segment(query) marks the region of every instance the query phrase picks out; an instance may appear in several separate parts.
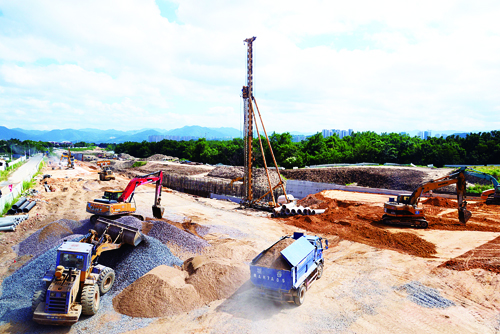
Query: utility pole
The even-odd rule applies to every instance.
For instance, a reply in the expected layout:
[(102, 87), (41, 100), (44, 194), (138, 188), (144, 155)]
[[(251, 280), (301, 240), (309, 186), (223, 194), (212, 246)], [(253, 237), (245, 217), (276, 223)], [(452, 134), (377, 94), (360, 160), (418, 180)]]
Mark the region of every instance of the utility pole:
[(252, 175), (253, 151), (252, 153), (253, 131), (253, 109), (251, 105), (253, 96), (253, 56), (252, 52), (253, 41), (255, 41), (256, 37), (252, 37), (244, 40), (247, 45), (247, 75), (246, 86), (243, 86), (242, 92), (244, 103), (244, 178), (245, 198), (250, 203), (253, 199), (253, 192), (252, 188), (253, 184)]

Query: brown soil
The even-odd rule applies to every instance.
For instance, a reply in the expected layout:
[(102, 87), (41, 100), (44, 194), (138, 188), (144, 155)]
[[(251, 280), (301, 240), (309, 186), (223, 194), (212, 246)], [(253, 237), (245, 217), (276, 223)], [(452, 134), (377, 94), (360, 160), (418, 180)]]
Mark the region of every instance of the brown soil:
[(378, 225), (381, 221), (382, 211), (381, 207), (368, 205), (359, 202), (341, 201), (329, 199), (319, 194), (313, 195), (320, 201), (327, 204), (327, 210), (322, 215), (308, 216), (294, 216), (286, 219), (286, 223), (292, 225), (317, 233), (336, 235), (343, 239), (363, 243), (378, 248), (389, 249), (422, 257), (430, 257), (436, 253), (435, 245), (427, 241), (412, 233), (404, 232), (393, 233)]
[(440, 267), (461, 271), (465, 271), (478, 268), (493, 272), (500, 273), (500, 237), (498, 237), (474, 249), (463, 254), (440, 265)]
[(281, 240), (275, 244), (263, 254), (263, 256), (256, 262), (259, 266), (283, 270), (289, 270), (290, 266), (286, 260), (285, 260), (281, 254), (282, 249), (283, 250), (293, 243), (295, 240), (291, 238), (287, 238)]
[(428, 198), (421, 201), (422, 204), (436, 206), (443, 208), (457, 208), (458, 206), (457, 201), (452, 200), (447, 198), (437, 197), (430, 197), (432, 198)]
[(134, 317), (156, 317), (172, 315), (189, 311), (201, 306), (200, 297), (193, 285), (186, 284), (185, 279), (185, 273), (178, 269), (163, 265), (155, 268), (137, 280), (125, 289), (113, 299), (113, 306), (117, 312)]
[(304, 198), (297, 201), (297, 206), (310, 207), (308, 208), (315, 209), (320, 209), (326, 208), (328, 204), (321, 200), (317, 198), (314, 194), (310, 194), (305, 197)]

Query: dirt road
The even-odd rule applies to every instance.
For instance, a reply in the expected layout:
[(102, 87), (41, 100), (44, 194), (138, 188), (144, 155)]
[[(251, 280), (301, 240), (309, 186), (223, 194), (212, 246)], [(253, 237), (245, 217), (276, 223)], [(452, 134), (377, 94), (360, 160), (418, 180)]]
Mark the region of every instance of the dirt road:
[[(304, 304), (299, 307), (288, 304), (278, 304), (258, 298), (249, 281), (244, 281), (235, 292), (227, 298), (207, 302), (193, 310), (173, 315), (150, 319), (128, 317), (109, 307), (90, 318), (82, 319), (82, 323), (69, 329), (52, 329), (58, 332), (81, 333), (90, 328), (109, 333), (267, 333), (271, 332), (294, 333), (379, 333), (383, 332), (422, 333), (497, 333), (500, 329), (500, 280), (497, 273), (482, 269), (459, 271), (439, 266), (449, 260), (474, 249), (499, 236), (500, 232), (482, 231), (463, 231), (440, 229), (417, 230), (375, 226), (389, 233), (406, 232), (435, 246), (435, 253), (429, 257), (414, 256), (402, 251), (370, 246), (369, 240), (362, 239), (358, 242), (341, 239), (336, 234), (321, 234), (330, 240), (330, 249), (325, 252), (325, 271), (323, 277), (307, 292)], [(267, 218), (267, 214), (251, 210), (240, 210), (234, 203), (196, 197), (166, 190), (162, 195), (162, 204), (165, 208), (165, 217), (179, 222), (187, 218), (198, 224), (210, 228), (210, 233), (204, 236), (211, 245), (208, 255), (239, 262), (246, 266), (249, 259), (284, 235), (300, 229), (285, 220)], [(46, 224), (59, 218), (85, 219), (89, 216), (85, 211), (85, 202), (101, 195), (103, 190), (114, 187), (123, 188), (128, 181), (121, 177), (109, 182), (98, 181), (96, 172), (81, 164), (74, 170), (43, 171), (52, 175), (50, 183), (57, 190), (52, 193), (40, 193), (39, 198), (44, 201), (35, 207), (39, 215), (14, 234), (0, 236), (3, 246), (0, 253), (0, 273), (4, 276), (15, 270), (14, 261), (20, 262), (11, 247)], [(322, 194), (330, 200), (364, 202), (355, 206), (347, 206), (346, 210), (356, 213), (367, 206), (376, 213), (387, 196), (330, 191)], [(138, 189), (135, 197), (139, 214), (149, 216), (154, 196), (153, 188), (145, 186)], [(2, 333), (48, 331), (33, 324), (5, 324), (0, 327)], [(181, 249), (170, 248), (182, 261), (193, 255), (183, 253)], [(222, 289), (225, 281), (221, 280), (210, 286), (206, 289)], [(478, 220), (475, 224), (493, 225), (493, 221), (482, 223)], [(448, 210), (437, 208), (435, 216)], [(481, 218), (488, 213), (484, 208)], [(242, 256), (241, 249), (245, 249), (246, 255)]]

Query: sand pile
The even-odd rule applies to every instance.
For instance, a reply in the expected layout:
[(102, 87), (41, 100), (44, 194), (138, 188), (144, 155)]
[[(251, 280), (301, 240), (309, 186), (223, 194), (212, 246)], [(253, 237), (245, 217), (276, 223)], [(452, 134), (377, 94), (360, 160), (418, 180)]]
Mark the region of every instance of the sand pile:
[(286, 260), (281, 254), (281, 251), (285, 249), (295, 241), (295, 239), (290, 238), (282, 239), (276, 243), (264, 253), (260, 259), (255, 263), (258, 265), (264, 267), (277, 269), (284, 270), (289, 270), (290, 266)]
[(230, 297), (233, 293), (237, 291), (240, 286), (250, 278), (250, 271), (248, 266), (240, 261), (236, 262), (225, 258), (208, 258), (204, 256), (199, 256), (189, 259), (184, 262), (183, 268), (190, 274), (185, 283), (192, 284), (198, 292), (203, 302), (208, 303), (215, 300), (224, 299)]
[(193, 285), (186, 284), (185, 279), (187, 273), (179, 269), (163, 265), (155, 268), (137, 280), (125, 289), (113, 299), (113, 306), (117, 312), (134, 317), (158, 317), (167, 316), (189, 311), (201, 306), (201, 302), (200, 297)]

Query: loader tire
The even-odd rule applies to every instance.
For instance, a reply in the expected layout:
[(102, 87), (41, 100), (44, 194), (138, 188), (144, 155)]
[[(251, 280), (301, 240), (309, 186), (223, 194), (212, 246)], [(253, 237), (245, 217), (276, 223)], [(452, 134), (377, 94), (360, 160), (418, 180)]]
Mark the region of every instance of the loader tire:
[(45, 288), (46, 289), (42, 289), (35, 292), (32, 298), (32, 311), (35, 311), (39, 304), (45, 301), (47, 289)]
[(320, 279), (322, 277), (324, 268), (324, 264), (322, 263), (321, 262), (318, 266), (317, 271), (317, 279)]
[(100, 294), (103, 295), (109, 291), (113, 285), (113, 284), (115, 280), (115, 274), (114, 270), (106, 266), (100, 274), (97, 281), (97, 284), (99, 288)]
[(298, 306), (302, 305), (304, 301), (305, 297), (306, 290), (304, 286), (305, 285), (301, 285), (298, 290), (297, 292), (297, 296), (294, 296), (294, 303)]
[(92, 285), (85, 285), (82, 290), (81, 302), (82, 306), (82, 313), (85, 315), (94, 315), (98, 311), (100, 304), (100, 295), (98, 286), (96, 284)]

